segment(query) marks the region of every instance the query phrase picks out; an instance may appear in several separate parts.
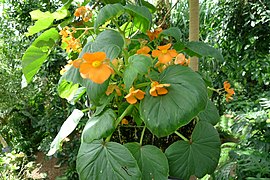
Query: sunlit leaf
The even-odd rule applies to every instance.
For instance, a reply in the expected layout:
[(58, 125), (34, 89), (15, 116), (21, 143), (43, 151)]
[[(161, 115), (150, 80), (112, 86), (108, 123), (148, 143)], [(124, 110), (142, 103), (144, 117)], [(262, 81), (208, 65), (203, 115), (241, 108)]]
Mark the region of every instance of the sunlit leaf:
[(216, 130), (210, 123), (203, 121), (199, 121), (196, 125), (191, 138), (190, 142), (182, 141), (178, 141), (169, 146), (165, 152), (169, 162), (170, 176), (175, 177), (182, 179), (189, 179), (192, 174), (199, 178), (202, 178), (204, 175), (213, 173), (217, 165), (219, 160), (220, 150), (220, 145), (221, 145), (218, 132)]
[(136, 161), (127, 148), (122, 145), (115, 142), (104, 142), (100, 140), (96, 140), (91, 143), (82, 143), (77, 156), (76, 167), (80, 179), (85, 180), (91, 179), (96, 180), (112, 179), (113, 180), (119, 179), (128, 180), (126, 179), (133, 180), (137, 180), (141, 178), (141, 173), (138, 166)]
[(62, 141), (70, 134), (71, 134), (76, 127), (82, 117), (83, 117), (84, 113), (81, 111), (77, 109), (74, 109), (72, 113), (66, 120), (61, 127), (61, 128), (57, 135), (53, 141), (50, 146), (50, 149), (48, 153), (46, 154), (49, 156), (53, 155), (60, 147)]

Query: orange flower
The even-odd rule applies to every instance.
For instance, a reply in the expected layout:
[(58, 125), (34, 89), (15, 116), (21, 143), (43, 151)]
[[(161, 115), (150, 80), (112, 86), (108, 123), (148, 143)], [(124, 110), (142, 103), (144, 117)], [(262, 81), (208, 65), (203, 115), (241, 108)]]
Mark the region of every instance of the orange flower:
[(168, 92), (169, 91), (165, 88), (163, 87), (168, 87), (171, 85), (169, 84), (160, 84), (156, 81), (153, 81), (151, 84), (150, 95), (154, 96), (163, 95), (167, 94)]
[(122, 119), (121, 124), (124, 125), (128, 125), (128, 123), (129, 123), (127, 119), (123, 118), (125, 119)]
[(181, 53), (177, 55), (175, 59), (174, 64), (178, 64), (184, 66), (188, 66), (189, 62), (190, 64), (190, 59), (186, 59), (185, 55)]
[(81, 63), (80, 68), (80, 72), (82, 77), (84, 78), (88, 78), (94, 82), (98, 84), (102, 84), (104, 82), (109, 78), (112, 73), (112, 70), (110, 66), (105, 62), (104, 62), (106, 58), (106, 54), (103, 52), (97, 52), (93, 53), (85, 53), (82, 58), (85, 60), (85, 61)]
[(158, 46), (158, 49), (160, 50), (153, 50), (152, 55), (154, 57), (158, 57), (159, 62), (163, 63), (164, 64), (171, 61), (172, 59), (173, 58), (177, 56), (177, 54), (176, 50), (172, 49), (173, 50), (169, 50), (169, 49), (171, 46), (170, 42), (169, 44), (162, 46)]
[(230, 88), (231, 87), (230, 83), (227, 82), (229, 81), (226, 81), (223, 83), (225, 91), (227, 92), (226, 96), (226, 100), (228, 103), (228, 101), (233, 99), (232, 96), (234, 93), (235, 95), (234, 89)]
[(139, 89), (135, 90), (133, 86), (132, 88), (129, 89), (129, 95), (128, 93), (125, 97), (128, 103), (133, 104), (134, 104), (138, 101), (136, 100), (142, 100), (144, 98), (145, 92), (143, 92), (143, 91)]
[(151, 49), (147, 46), (143, 46), (141, 49), (137, 50), (137, 53), (135, 54), (140, 54), (145, 55), (149, 57), (151, 56), (147, 53), (149, 53)]
[(159, 34), (162, 32), (162, 28), (158, 28), (156, 29), (152, 32), (148, 30), (147, 33), (148, 36), (151, 42), (152, 41), (156, 38), (158, 38)]
[(112, 94), (114, 90), (118, 96), (121, 96), (122, 94), (119, 87), (115, 84), (110, 84), (108, 87), (106, 92), (105, 92), (107, 96), (111, 94), (111, 92)]

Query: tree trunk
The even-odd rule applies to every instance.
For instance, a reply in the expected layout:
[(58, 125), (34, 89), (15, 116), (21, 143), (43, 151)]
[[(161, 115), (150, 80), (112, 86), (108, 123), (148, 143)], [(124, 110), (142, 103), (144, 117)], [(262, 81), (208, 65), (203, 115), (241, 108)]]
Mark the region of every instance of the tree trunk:
[[(199, 41), (199, 0), (189, 0), (189, 35), (189, 41)], [(198, 57), (191, 57), (189, 67), (195, 71), (198, 71), (199, 65), (198, 61)]]

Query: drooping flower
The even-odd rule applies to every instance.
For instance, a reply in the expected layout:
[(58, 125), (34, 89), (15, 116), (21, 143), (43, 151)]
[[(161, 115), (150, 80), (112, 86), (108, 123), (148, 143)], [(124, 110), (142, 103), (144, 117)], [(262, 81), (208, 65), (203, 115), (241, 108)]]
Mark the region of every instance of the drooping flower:
[(147, 32), (146, 32), (151, 42), (152, 41), (156, 38), (158, 38), (159, 34), (162, 32), (162, 28), (158, 28), (156, 29), (152, 32), (148, 30)]
[(160, 84), (156, 81), (154, 81), (151, 83), (151, 87), (150, 92), (149, 90), (151, 96), (155, 96), (164, 95), (168, 93), (168, 90), (164, 87), (168, 87), (171, 85), (169, 84)]
[(173, 49), (169, 50), (169, 49), (171, 46), (170, 42), (169, 44), (162, 46), (158, 46), (158, 49), (160, 50), (153, 50), (152, 52), (152, 56), (154, 57), (158, 57), (159, 62), (163, 63), (164, 64), (170, 62), (173, 58), (177, 56), (177, 53), (175, 49)]
[(223, 84), (225, 91), (227, 92), (226, 96), (226, 100), (228, 103), (228, 101), (233, 99), (232, 96), (233, 95), (235, 94), (233, 87), (232, 89), (230, 83), (227, 81), (226, 80)]
[(175, 59), (174, 63), (177, 64), (184, 66), (188, 66), (190, 62), (190, 59), (186, 59), (185, 55), (181, 53), (177, 55)]
[(105, 93), (106, 93), (107, 96), (114, 92), (115, 91), (118, 96), (121, 96), (122, 94), (119, 87), (115, 84), (110, 84), (107, 89)]
[(127, 119), (123, 118), (121, 122), (122, 125), (128, 125), (129, 123)]
[(147, 46), (143, 46), (143, 47), (138, 50), (137, 50), (136, 54), (140, 54), (145, 55), (149, 57), (151, 56), (147, 53), (149, 53), (151, 49)]
[(80, 68), (79, 70), (83, 78), (87, 78), (98, 84), (101, 84), (107, 80), (110, 76), (112, 74), (112, 70), (108, 63), (104, 60), (106, 60), (106, 54), (103, 52), (96, 52), (94, 53), (85, 53), (82, 57), (82, 59), (85, 61), (80, 64)]
[(125, 97), (128, 103), (133, 104), (135, 104), (138, 100), (142, 100), (144, 98), (145, 92), (143, 92), (143, 91), (139, 89), (135, 90), (133, 86), (132, 88), (129, 89), (129, 95), (128, 93)]

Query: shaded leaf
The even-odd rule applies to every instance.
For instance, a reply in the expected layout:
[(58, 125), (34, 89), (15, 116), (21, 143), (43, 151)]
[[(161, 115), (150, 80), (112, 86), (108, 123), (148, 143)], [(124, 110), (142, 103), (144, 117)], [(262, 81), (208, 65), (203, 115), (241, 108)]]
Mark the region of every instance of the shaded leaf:
[(205, 110), (199, 113), (198, 116), (201, 121), (206, 121), (212, 124), (212, 125), (216, 125), (219, 122), (220, 118), (219, 113), (214, 103), (210, 100), (208, 100), (208, 102), (206, 106)]
[(115, 17), (115, 18), (124, 12), (124, 9), (122, 5), (118, 3), (116, 4), (108, 4), (103, 7), (103, 9), (102, 7), (98, 13), (94, 26), (96, 30), (100, 25), (101, 25), (105, 23), (106, 21), (110, 20), (110, 19)]
[(100, 140), (96, 140), (89, 144), (87, 143), (82, 143), (79, 150), (77, 157), (76, 166), (77, 171), (79, 174), (80, 179), (84, 180), (89, 179), (101, 180), (108, 179), (124, 179), (137, 180), (141, 178), (141, 173), (138, 166), (136, 161), (127, 148), (122, 145), (115, 142), (104, 142)]
[(152, 179), (159, 180), (167, 180), (168, 178), (169, 170), (168, 161), (166, 157), (159, 148), (155, 147), (157, 146), (149, 145), (142, 146), (138, 143), (133, 142), (135, 143), (128, 143), (123, 146), (127, 147), (137, 161), (139, 167), (142, 173), (142, 179), (145, 180), (154, 180)]
[(162, 31), (162, 32), (160, 33), (165, 35), (174, 37), (177, 42), (180, 41), (182, 34), (179, 28), (175, 27), (171, 27), (167, 29)]
[(159, 137), (170, 135), (172, 133), (182, 126), (187, 124), (201, 111), (205, 109), (207, 102), (207, 90), (203, 80), (199, 75), (189, 68), (178, 65), (173, 65), (175, 66), (170, 66), (162, 72), (159, 78), (158, 82), (161, 84), (170, 84), (170, 87), (167, 87), (168, 93), (165, 95), (154, 97), (150, 95), (148, 89), (145, 96), (145, 97), (140, 104), (140, 112), (143, 119), (148, 129), (154, 134)]
[(201, 179), (204, 175), (213, 173), (218, 163), (220, 154), (220, 145), (221, 145), (218, 132), (216, 130), (210, 123), (203, 121), (199, 121), (196, 125), (194, 130), (192, 134), (191, 140), (190, 142), (182, 141), (178, 141), (174, 143), (167, 148), (165, 152), (169, 162), (170, 176), (176, 177), (178, 178), (189, 179), (192, 174)]
[(115, 128), (114, 124), (116, 117), (116, 115), (112, 109), (108, 109), (101, 114), (97, 116), (94, 116), (89, 119), (83, 131), (82, 135), (83, 139), (83, 142), (90, 143), (95, 140), (108, 137), (114, 130)]
[(136, 27), (141, 30), (141, 31), (145, 33), (147, 29), (148, 31), (152, 22), (152, 15), (147, 7), (143, 6), (139, 6), (128, 4), (125, 6), (124, 7), (129, 14), (133, 17), (133, 22), (135, 26)]

